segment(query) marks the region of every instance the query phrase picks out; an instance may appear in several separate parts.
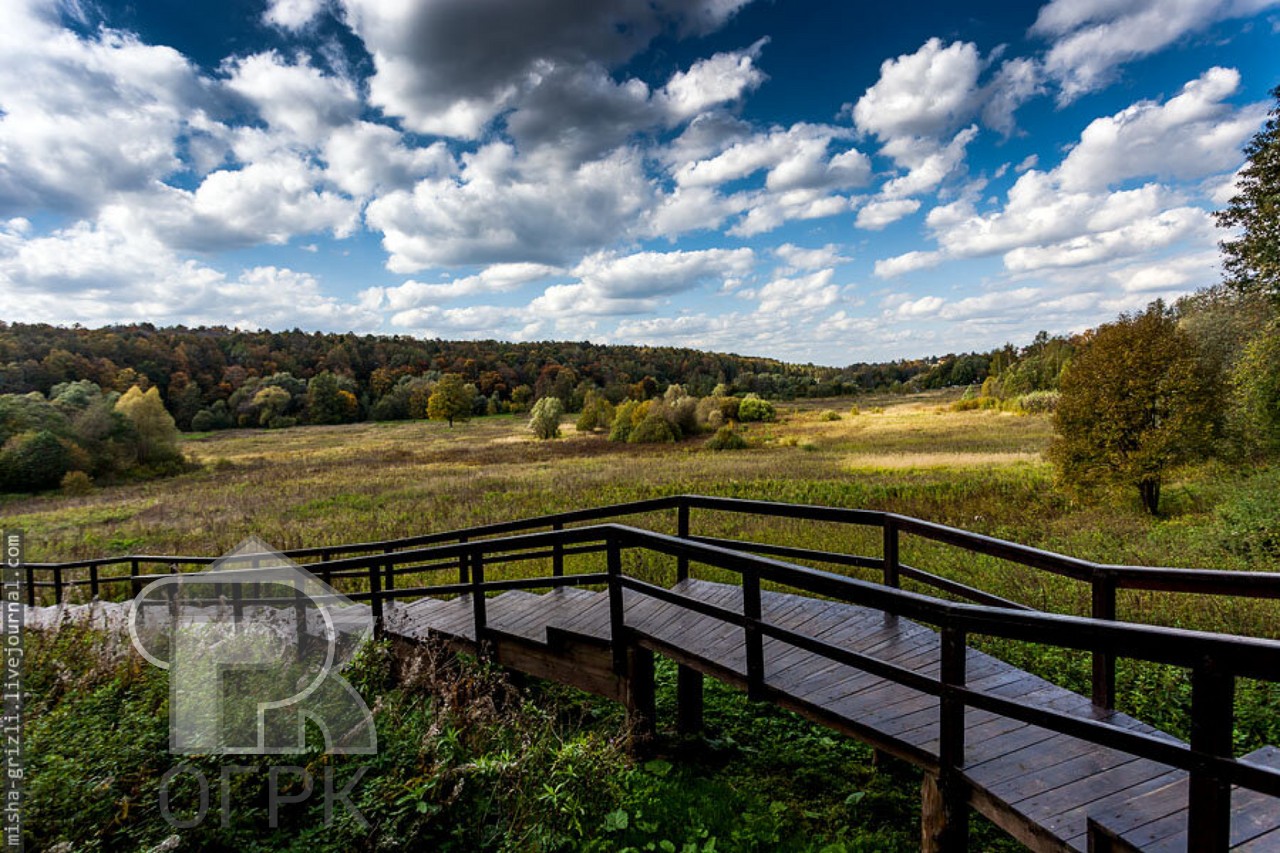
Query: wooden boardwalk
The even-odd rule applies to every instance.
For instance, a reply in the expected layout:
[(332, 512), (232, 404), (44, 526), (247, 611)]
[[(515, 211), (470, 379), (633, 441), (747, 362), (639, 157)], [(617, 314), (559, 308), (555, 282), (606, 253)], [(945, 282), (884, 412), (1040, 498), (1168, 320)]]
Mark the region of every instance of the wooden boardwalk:
[[(971, 789), (970, 804), (1033, 850), (1087, 850), (1092, 819), (1097, 848), (1123, 850), (1186, 850), (1187, 773), (1158, 763), (972, 707), (965, 712), (964, 778)], [(935, 697), (770, 638), (764, 638), (765, 698), (927, 769), (938, 765), (939, 703)], [(555, 658), (569, 640), (606, 649), (610, 642), (610, 608), (606, 594), (569, 587), (541, 594), (512, 590), (486, 600), (487, 636), (500, 663), (556, 678)], [(866, 607), (767, 590), (761, 594), (763, 620), (936, 678), (941, 664), (941, 636), (931, 628)], [(744, 688), (747, 684), (746, 646), (741, 628), (629, 590), (624, 595), (626, 625), (635, 643), (689, 668)], [(1088, 699), (971, 648), (967, 651), (967, 674), (972, 687), (1053, 710), (1075, 714), (1173, 741), (1172, 737), (1124, 714), (1096, 709)], [(430, 598), (395, 605), (386, 611), (387, 634), (410, 642), (438, 638), (461, 648), (475, 649), (473, 602), (467, 594), (450, 600)], [(1255, 851), (1280, 850), (1280, 801), (1252, 792), (1235, 792), (1231, 849)], [(742, 588), (690, 579), (680, 581), (672, 591), (741, 613)], [(585, 678), (590, 690), (593, 669), (580, 657), (558, 674), (564, 682)], [(1268, 747), (1246, 758), (1280, 768), (1280, 751)], [(608, 670), (603, 658), (596, 672)]]
[[(654, 654), (677, 662), (677, 728), (690, 733), (702, 725), (702, 679), (709, 675), (853, 736), (922, 768), (921, 847), (930, 852), (964, 850), (970, 809), (978, 811), (1034, 850), (1146, 851), (1280, 850), (1280, 752), (1269, 747), (1238, 757), (1233, 743), (1238, 680), (1280, 684), (1280, 641), (1125, 622), (1118, 608), (1120, 590), (1197, 595), (1207, 600), (1280, 599), (1280, 573), (1105, 565), (889, 512), (694, 495), (671, 495), (382, 541), (324, 545), (248, 556), (251, 568), (219, 575), (212, 595), (228, 598), (237, 621), (247, 606), (298, 609), (299, 594), (264, 599), (258, 573), (286, 558), (304, 561), (313, 578), (352, 603), (396, 644), (413, 644), (432, 637), (494, 658), (503, 665), (622, 701), (642, 735), (654, 723)], [(58, 563), (22, 564), (27, 604), (129, 590), (140, 618), (151, 607), (173, 608), (173, 578), (192, 578), (194, 591), (204, 589), (199, 570), (219, 562), (215, 556), (131, 555)], [(1088, 617), (1045, 613), (902, 561), (903, 538), (1011, 564), (1020, 572), (1046, 572), (1088, 587)], [(1189, 678), (1188, 744), (1114, 711), (1118, 660), (1179, 668)], [(699, 535), (694, 515), (741, 515), (877, 531), (881, 547), (871, 555)], [(1091, 656), (1090, 696), (1079, 696), (971, 648), (974, 636), (1038, 645)], [(740, 580), (740, 585), (713, 584), (690, 578), (694, 565)], [(674, 586), (653, 584), (654, 568), (675, 562)], [(669, 513), (661, 532), (634, 525), (637, 518)]]

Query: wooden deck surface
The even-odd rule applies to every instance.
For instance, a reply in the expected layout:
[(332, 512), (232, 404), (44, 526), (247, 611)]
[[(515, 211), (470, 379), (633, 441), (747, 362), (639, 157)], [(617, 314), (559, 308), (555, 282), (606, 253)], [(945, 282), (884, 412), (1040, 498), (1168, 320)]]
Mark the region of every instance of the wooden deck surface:
[[(1186, 772), (981, 710), (966, 711), (966, 749), (963, 773), (972, 790), (972, 805), (1033, 850), (1087, 850), (1090, 817), (1119, 849), (1186, 850)], [(764, 641), (766, 698), (926, 768), (937, 765), (939, 699), (767, 637)], [(940, 636), (929, 627), (854, 605), (774, 592), (761, 594), (764, 621), (934, 677), (940, 670)], [(736, 686), (747, 684), (743, 628), (627, 590), (624, 597), (627, 627), (640, 645)], [(531, 644), (547, 644), (549, 630), (605, 643), (610, 639), (609, 602), (605, 594), (569, 587), (542, 594), (512, 590), (486, 600), (487, 624), (496, 637), (513, 637)], [(1096, 710), (1090, 700), (971, 648), (966, 659), (969, 687), (1172, 740), (1170, 736), (1124, 714)], [(387, 633), (413, 639), (439, 636), (460, 644), (474, 643), (472, 601), (466, 595), (447, 601), (429, 598), (387, 607)], [(1232, 849), (1280, 851), (1280, 800), (1245, 791), (1234, 792)], [(675, 591), (741, 613), (743, 593), (739, 587), (687, 579)], [(1280, 767), (1280, 751), (1268, 748), (1247, 758)]]

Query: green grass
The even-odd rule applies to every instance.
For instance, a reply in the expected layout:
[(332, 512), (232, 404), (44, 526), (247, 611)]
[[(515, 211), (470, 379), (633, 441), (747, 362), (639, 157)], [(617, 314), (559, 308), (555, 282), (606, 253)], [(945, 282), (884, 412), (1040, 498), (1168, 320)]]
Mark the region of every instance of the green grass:
[[(520, 417), (483, 418), (455, 427), (419, 422), (220, 433), (187, 438), (183, 448), (202, 465), (200, 470), (168, 479), (105, 488), (85, 497), (48, 496), (6, 499), (0, 506), (5, 528), (26, 528), (29, 560), (55, 560), (137, 552), (217, 555), (254, 533), (280, 549), (392, 538), (682, 492), (895, 511), (1099, 562), (1280, 571), (1272, 534), (1277, 507), (1275, 470), (1242, 473), (1214, 463), (1175, 473), (1165, 488), (1166, 516), (1150, 518), (1130, 494), (1103, 495), (1088, 503), (1061, 489), (1041, 455), (1052, 433), (1047, 418), (989, 411), (950, 412), (947, 395), (858, 401), (860, 415), (827, 401), (781, 405), (778, 423), (748, 425), (749, 449), (724, 454), (706, 450), (703, 437), (661, 447), (618, 444), (570, 430), (556, 442), (534, 442)], [(918, 776), (869, 766), (863, 747), (716, 686), (709, 704), (710, 738), (690, 753), (672, 753), (674, 770), (659, 776), (636, 767), (617, 777), (599, 826), (578, 833), (570, 847), (609, 849), (668, 841), (679, 849), (701, 849), (714, 836), (720, 849), (769, 849), (803, 837), (841, 849), (913, 849), (918, 815)], [(1087, 614), (1090, 590), (1077, 582), (908, 536), (902, 543), (903, 562), (1051, 612)], [(1118, 600), (1121, 619), (1280, 638), (1280, 607), (1273, 603), (1124, 590)], [(694, 532), (878, 556), (880, 530), (695, 510)], [(1187, 734), (1187, 677), (1181, 670), (1120, 662), (1119, 707), (1184, 738)], [(985, 649), (1063, 685), (1087, 692), (1088, 657), (1030, 644), (976, 639)], [(1237, 748), (1280, 742), (1280, 690), (1241, 681), (1237, 702)], [(563, 708), (589, 708), (599, 738), (617, 724), (616, 709), (550, 689), (544, 700)], [(674, 561), (628, 552), (626, 568), (654, 581), (671, 581)], [(734, 839), (717, 813), (751, 816), (749, 838)], [(489, 578), (550, 573), (546, 562), (488, 571)], [(633, 520), (672, 533), (674, 513)], [(599, 569), (591, 557), (569, 559), (571, 572)], [(711, 579), (734, 579), (696, 565), (694, 574)], [(681, 816), (701, 804), (701, 824)], [(812, 762), (812, 771), (794, 764), (793, 754)], [(844, 416), (830, 421), (822, 412), (834, 408)], [(405, 582), (448, 581), (440, 575)]]

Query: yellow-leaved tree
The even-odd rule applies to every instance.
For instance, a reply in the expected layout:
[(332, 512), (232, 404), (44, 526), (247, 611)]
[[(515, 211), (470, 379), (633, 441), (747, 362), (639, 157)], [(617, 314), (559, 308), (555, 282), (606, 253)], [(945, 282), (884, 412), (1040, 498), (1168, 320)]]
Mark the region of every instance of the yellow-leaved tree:
[(118, 399), (114, 408), (127, 417), (136, 431), (138, 461), (145, 466), (177, 461), (182, 457), (177, 446), (178, 432), (174, 419), (166, 410), (157, 388), (153, 386), (144, 393), (136, 384)]

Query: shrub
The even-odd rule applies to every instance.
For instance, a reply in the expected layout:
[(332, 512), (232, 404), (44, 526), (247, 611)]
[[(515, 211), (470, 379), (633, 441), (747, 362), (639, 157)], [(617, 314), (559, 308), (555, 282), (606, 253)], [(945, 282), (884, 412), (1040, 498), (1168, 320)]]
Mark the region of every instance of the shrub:
[(93, 489), (92, 480), (85, 471), (70, 471), (63, 476), (61, 483), (61, 490), (63, 494), (71, 496), (81, 496), (91, 493)]
[(534, 404), (528, 426), (537, 438), (547, 440), (558, 437), (560, 433), (559, 425), (564, 409), (562, 401), (556, 397), (543, 397)]
[(748, 447), (748, 443), (743, 435), (731, 425), (726, 424), (718, 429), (715, 434), (707, 443), (707, 447), (712, 450), (731, 450), (744, 449)]
[(735, 396), (719, 397), (721, 413), (724, 422), (739, 421), (739, 415), (741, 399)]
[(674, 442), (676, 437), (671, 427), (659, 411), (655, 410), (649, 412), (640, 423), (631, 430), (628, 439), (628, 443), (647, 443)]
[(1017, 397), (1015, 401), (1015, 408), (1020, 411), (1031, 414), (1049, 414), (1056, 411), (1060, 394), (1056, 391), (1035, 391)]
[(827, 422), (842, 420), (840, 414), (832, 410), (825, 410), (819, 416), (819, 420)]
[(582, 410), (575, 426), (579, 432), (590, 432), (596, 429), (609, 429), (613, 422), (615, 411), (613, 405), (602, 395), (594, 389), (586, 392), (583, 402)]
[(753, 394), (749, 394), (740, 401), (738, 408), (738, 419), (744, 422), (761, 421), (773, 421), (776, 416), (776, 409), (772, 403)]
[(51, 432), (43, 430), (38, 432), (21, 433), (8, 441), (0, 455), (0, 476), (9, 490), (22, 491), (38, 491), (58, 486), (70, 467), (70, 455), (65, 445)]
[(849, 413), (851, 417), (858, 417), (861, 413), (859, 406), (853, 405), (850, 409)]
[(621, 402), (616, 408), (609, 435), (609, 441), (625, 442), (629, 440), (630, 435), (636, 420), (636, 415), (641, 409), (641, 404), (630, 400)]

